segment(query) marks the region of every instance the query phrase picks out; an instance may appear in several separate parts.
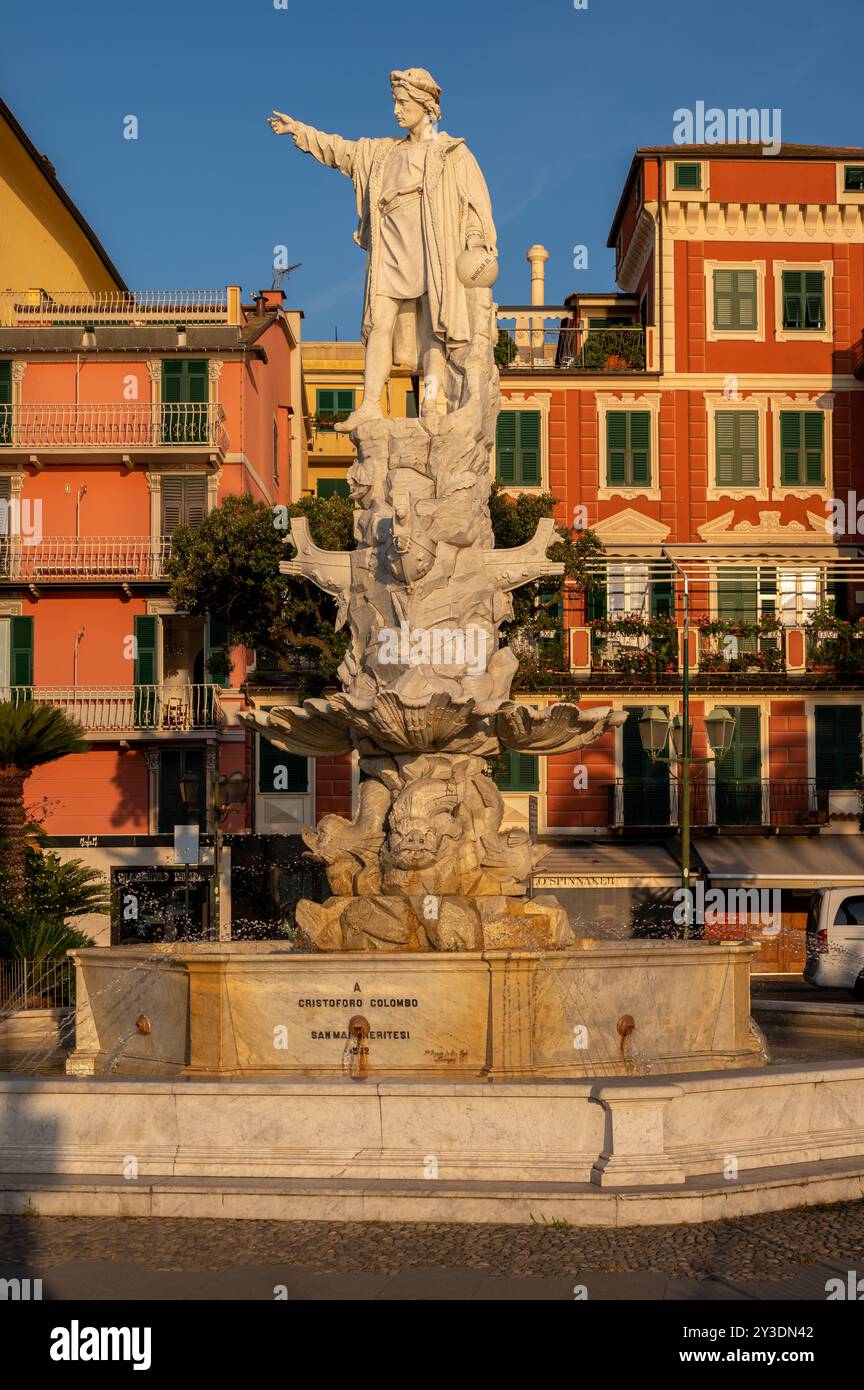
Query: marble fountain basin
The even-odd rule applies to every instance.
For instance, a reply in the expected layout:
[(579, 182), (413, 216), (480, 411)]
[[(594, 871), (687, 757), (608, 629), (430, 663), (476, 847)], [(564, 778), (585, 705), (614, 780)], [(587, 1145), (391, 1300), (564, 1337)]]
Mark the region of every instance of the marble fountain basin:
[(66, 1064), (72, 1075), (349, 1077), (374, 1080), (409, 1078), (564, 1078), (659, 1074), (760, 1066), (765, 1058), (750, 1022), (749, 971), (757, 947), (749, 942), (582, 940), (560, 951), (305, 953), (278, 941), (206, 943), (91, 948), (74, 951), (78, 985), (76, 1045)]

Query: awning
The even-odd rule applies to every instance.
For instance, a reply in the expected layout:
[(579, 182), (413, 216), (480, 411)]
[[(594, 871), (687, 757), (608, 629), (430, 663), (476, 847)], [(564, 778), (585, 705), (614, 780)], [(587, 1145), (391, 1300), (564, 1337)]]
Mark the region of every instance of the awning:
[(552, 891), (556, 889), (601, 888), (674, 888), (680, 885), (681, 874), (679, 866), (662, 845), (630, 845), (604, 842), (592, 845), (555, 846), (540, 862), (534, 876), (534, 890)]
[(705, 865), (712, 885), (757, 883), (762, 887), (805, 891), (810, 888), (864, 882), (864, 837), (857, 834), (828, 834), (815, 837), (800, 836), (772, 838), (760, 837), (699, 839), (694, 846)]

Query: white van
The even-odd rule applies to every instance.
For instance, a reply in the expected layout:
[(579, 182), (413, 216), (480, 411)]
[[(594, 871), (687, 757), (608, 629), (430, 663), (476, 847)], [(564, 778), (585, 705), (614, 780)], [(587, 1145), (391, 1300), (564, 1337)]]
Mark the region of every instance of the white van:
[(855, 997), (864, 999), (864, 884), (843, 888), (814, 889), (808, 913), (806, 945), (808, 955), (803, 977), (809, 984), (817, 987), (849, 989)]

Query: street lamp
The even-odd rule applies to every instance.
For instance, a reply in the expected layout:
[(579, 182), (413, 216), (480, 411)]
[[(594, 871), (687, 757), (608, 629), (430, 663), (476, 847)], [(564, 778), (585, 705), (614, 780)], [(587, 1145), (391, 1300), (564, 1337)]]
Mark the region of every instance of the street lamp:
[[(684, 937), (689, 935), (690, 904), (689, 893), (690, 838), (690, 769), (695, 764), (705, 765), (720, 761), (731, 750), (735, 729), (735, 718), (726, 708), (716, 707), (705, 717), (704, 722), (711, 753), (708, 757), (694, 758), (691, 753), (692, 741), (692, 728), (688, 722), (689, 704), (688, 699), (684, 718), (677, 714), (671, 719), (658, 707), (646, 707), (637, 723), (643, 748), (653, 762), (675, 763), (679, 765), (681, 793), (681, 840), (682, 886), (687, 914), (684, 926)], [(685, 643), (685, 693), (689, 694), (686, 683), (687, 648)], [(669, 752), (663, 753), (668, 744)]]

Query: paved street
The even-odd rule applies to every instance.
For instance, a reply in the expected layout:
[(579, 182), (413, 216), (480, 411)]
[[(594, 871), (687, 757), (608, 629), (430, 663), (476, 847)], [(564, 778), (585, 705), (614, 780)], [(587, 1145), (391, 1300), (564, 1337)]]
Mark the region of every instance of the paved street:
[(289, 1300), (423, 1299), (574, 1299), (574, 1286), (584, 1286), (588, 1299), (825, 1299), (825, 1281), (854, 1269), (864, 1273), (864, 1200), (710, 1224), (618, 1230), (474, 1225), (470, 1226), (340, 1223), (52, 1218), (0, 1218), (0, 1277), (41, 1277), (44, 1297), (60, 1299), (272, 1299), (278, 1286)]

